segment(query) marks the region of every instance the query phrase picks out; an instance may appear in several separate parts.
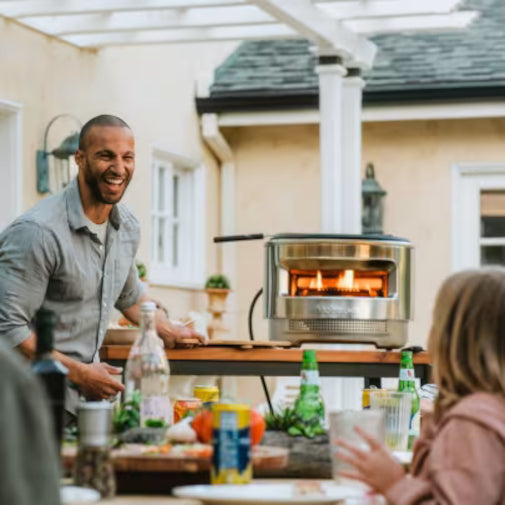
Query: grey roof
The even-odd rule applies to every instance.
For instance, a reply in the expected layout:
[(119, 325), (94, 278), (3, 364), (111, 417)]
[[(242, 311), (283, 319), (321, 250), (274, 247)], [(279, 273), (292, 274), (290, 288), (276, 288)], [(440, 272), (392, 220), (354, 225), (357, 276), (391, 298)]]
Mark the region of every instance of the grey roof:
[[(505, 93), (505, 0), (465, 0), (460, 8), (480, 11), (480, 16), (465, 30), (435, 33), (382, 35), (371, 38), (379, 48), (373, 69), (365, 73), (367, 84), (364, 96), (388, 92), (391, 97), (394, 90), (425, 89), (502, 88)], [(306, 40), (293, 39), (276, 41), (246, 41), (215, 71), (215, 81), (211, 89), (211, 97), (217, 98), (231, 95), (266, 94), (274, 92), (278, 94), (317, 93), (318, 83), (315, 71), (315, 57), (310, 50), (311, 43)]]

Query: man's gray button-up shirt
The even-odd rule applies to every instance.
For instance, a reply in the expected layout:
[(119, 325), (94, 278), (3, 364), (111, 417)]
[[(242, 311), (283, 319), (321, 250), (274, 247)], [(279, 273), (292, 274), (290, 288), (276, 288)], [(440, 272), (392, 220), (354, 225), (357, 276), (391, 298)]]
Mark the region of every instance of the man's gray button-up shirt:
[(122, 311), (135, 304), (143, 294), (143, 285), (138, 278), (135, 261), (140, 236), (138, 222), (131, 212), (122, 204), (115, 204), (109, 218), (104, 264), (100, 242), (87, 226), (76, 178), (62, 192), (44, 199), (16, 220), (0, 234), (0, 338), (10, 346), (16, 346), (30, 336), (29, 324), (38, 308), (43, 307), (54, 311), (58, 318), (55, 339), (55, 349), (86, 364), (98, 360), (98, 352), (108, 325), (112, 306)]

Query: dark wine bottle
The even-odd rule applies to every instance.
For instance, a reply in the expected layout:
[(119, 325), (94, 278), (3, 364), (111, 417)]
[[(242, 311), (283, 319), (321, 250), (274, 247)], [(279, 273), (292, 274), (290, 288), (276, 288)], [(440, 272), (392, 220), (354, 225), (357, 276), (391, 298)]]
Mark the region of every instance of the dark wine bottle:
[(53, 357), (54, 333), (56, 318), (54, 312), (44, 309), (39, 309), (35, 316), (36, 346), (36, 352), (34, 361), (32, 367), (33, 372), (38, 376), (42, 383), (46, 392), (52, 414), (55, 437), (58, 448), (60, 451), (63, 434), (64, 411), (65, 399), (65, 384), (67, 373), (67, 368)]

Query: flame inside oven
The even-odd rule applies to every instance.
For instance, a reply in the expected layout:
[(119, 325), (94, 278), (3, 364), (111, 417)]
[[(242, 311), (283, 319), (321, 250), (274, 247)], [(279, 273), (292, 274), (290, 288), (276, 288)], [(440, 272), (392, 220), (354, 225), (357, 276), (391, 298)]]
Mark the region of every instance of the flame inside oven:
[(343, 270), (321, 271), (322, 270), (310, 271), (294, 269), (290, 271), (290, 296), (341, 296), (364, 297), (388, 297), (388, 272), (385, 270), (357, 270), (347, 269)]

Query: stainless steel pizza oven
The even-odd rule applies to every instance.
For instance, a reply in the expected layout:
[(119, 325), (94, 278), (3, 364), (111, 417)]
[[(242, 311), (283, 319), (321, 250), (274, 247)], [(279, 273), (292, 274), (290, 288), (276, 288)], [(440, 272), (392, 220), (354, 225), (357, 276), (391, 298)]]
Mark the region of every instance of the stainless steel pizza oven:
[(309, 234), (279, 234), (272, 237), (265, 245), (265, 256), (264, 313), (269, 323), (269, 336), (271, 340), (288, 340), (294, 343), (311, 342), (339, 342), (372, 343), (378, 347), (389, 348), (401, 347), (407, 342), (408, 324), (412, 314), (411, 286), (413, 273), (413, 248), (409, 241), (391, 236), (366, 236)]

